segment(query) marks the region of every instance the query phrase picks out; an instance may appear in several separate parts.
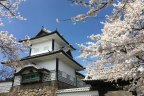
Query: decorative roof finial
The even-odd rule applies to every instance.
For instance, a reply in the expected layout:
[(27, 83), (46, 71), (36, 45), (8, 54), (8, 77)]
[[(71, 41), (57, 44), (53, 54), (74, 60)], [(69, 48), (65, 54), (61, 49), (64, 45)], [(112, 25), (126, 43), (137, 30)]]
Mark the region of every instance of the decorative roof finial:
[(57, 27), (55, 30), (56, 31), (58, 31)]
[(48, 31), (43, 25), (41, 30), (45, 32), (49, 32)]
[(46, 29), (43, 25), (41, 30), (45, 32), (50, 33), (51, 31)]
[(43, 26), (42, 25), (42, 30), (44, 31), (48, 30)]

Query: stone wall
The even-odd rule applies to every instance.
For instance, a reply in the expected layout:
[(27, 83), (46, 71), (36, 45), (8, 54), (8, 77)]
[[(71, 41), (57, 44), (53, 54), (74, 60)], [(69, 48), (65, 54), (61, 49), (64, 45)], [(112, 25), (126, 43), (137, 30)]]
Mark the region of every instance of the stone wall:
[(48, 82), (46, 83), (38, 83), (26, 85), (24, 85), (13, 87), (9, 93), (4, 93), (2, 94), (1, 92), (0, 96), (56, 96), (55, 93), (56, 95), (57, 86), (55, 82), (49, 82), (51, 83)]
[(103, 96), (133, 96), (132, 93), (133, 92), (123, 91), (109, 91)]
[(25, 89), (16, 90), (11, 92), (10, 92), (8, 96), (55, 96), (55, 91), (56, 89), (54, 87), (46, 86), (42, 88)]
[(0, 96), (8, 96), (8, 93), (0, 93)]

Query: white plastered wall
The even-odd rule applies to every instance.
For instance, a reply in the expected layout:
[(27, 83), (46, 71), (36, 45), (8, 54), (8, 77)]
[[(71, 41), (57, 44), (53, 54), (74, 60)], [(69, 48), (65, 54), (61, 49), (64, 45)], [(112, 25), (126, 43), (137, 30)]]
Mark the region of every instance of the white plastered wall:
[(23, 63), (23, 67), (21, 66), (20, 66), (16, 68), (16, 72), (20, 71), (22, 68), (32, 66), (38, 69), (44, 68), (48, 70), (55, 70), (56, 68), (56, 59), (52, 59), (48, 60), (42, 60), (38, 62), (39, 61), (36, 62), (32, 61), (36, 64), (35, 65), (30, 63)]
[(56, 68), (56, 59), (53, 59), (49, 60), (44, 60), (40, 62), (39, 63), (38, 61), (36, 66), (39, 68), (44, 68), (48, 70), (55, 70)]
[(59, 93), (55, 96), (99, 96), (99, 95), (98, 91), (89, 91), (85, 92), (75, 92), (63, 93)]
[[(37, 62), (37, 67), (40, 68), (44, 68), (50, 71), (52, 70), (56, 70), (56, 59), (52, 59), (50, 60), (46, 60), (39, 62)], [(51, 80), (55, 80), (56, 79), (56, 75), (55, 71), (53, 72), (51, 72), (51, 77), (50, 75), (51, 79)]]
[(32, 45), (31, 54), (32, 55), (34, 55), (47, 52), (52, 51), (52, 40), (48, 40), (50, 41), (45, 41), (37, 43)]
[(20, 85), (21, 80), (21, 76), (15, 76), (14, 81), (14, 86), (16, 86)]
[[(66, 52), (70, 49), (66, 47), (69, 45), (65, 45), (63, 46), (59, 44), (55, 41), (54, 46), (54, 50), (56, 51), (61, 49), (64, 49), (62, 50)], [(62, 47), (63, 47), (64, 48), (62, 48)]]
[(64, 72), (69, 75), (73, 77), (75, 77), (75, 69), (65, 62), (64, 62), (61, 60), (59, 60), (59, 70)]
[(60, 50), (62, 46), (60, 46), (55, 40), (54, 43), (54, 49), (55, 51)]
[[(52, 59), (50, 60), (43, 60), (39, 62), (34, 62), (37, 64), (35, 65), (34, 65), (30, 63), (26, 64), (25, 63), (23, 67), (18, 67), (16, 68), (16, 72), (19, 72), (22, 68), (30, 66), (33, 66), (38, 69), (44, 68), (50, 71), (53, 70), (51, 71), (56, 70), (56, 59)], [(16, 76), (14, 82), (14, 86), (20, 85), (21, 77), (22, 76)], [(55, 80), (56, 78), (56, 74), (57, 73), (53, 72), (51, 74), (51, 80)]]
[(12, 82), (1, 82), (0, 85), (0, 93), (2, 93), (9, 92), (12, 86)]

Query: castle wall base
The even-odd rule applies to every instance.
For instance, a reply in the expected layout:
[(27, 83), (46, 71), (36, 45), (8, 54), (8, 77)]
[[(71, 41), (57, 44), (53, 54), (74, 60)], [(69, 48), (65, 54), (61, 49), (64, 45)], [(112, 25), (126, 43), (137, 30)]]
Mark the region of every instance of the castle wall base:
[(50, 81), (52, 82), (38, 83), (30, 84), (18, 86), (13, 87), (10, 91), (9, 93), (1, 93), (0, 96), (56, 96), (55, 93), (58, 87), (57, 86), (56, 81)]

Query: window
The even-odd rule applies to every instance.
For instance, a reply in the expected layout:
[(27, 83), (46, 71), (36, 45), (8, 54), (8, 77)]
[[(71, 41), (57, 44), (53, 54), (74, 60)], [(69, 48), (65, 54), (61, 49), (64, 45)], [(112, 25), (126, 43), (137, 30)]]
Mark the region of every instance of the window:
[(35, 74), (34, 74), (30, 76), (32, 77), (30, 78), (35, 78)]
[(22, 75), (22, 79), (21, 83), (28, 83), (40, 81), (40, 74), (36, 72), (33, 73), (25, 74)]

